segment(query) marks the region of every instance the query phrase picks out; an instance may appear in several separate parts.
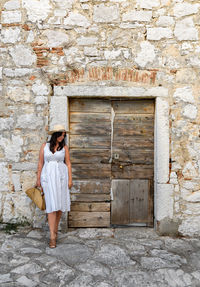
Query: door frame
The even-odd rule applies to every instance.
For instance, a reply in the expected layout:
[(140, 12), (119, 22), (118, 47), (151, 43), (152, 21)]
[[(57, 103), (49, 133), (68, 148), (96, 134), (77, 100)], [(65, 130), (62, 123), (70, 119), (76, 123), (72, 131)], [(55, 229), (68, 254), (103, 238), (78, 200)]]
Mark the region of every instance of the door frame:
[(68, 99), (69, 97), (78, 98), (82, 97), (93, 98), (110, 98), (139, 99), (155, 99), (155, 112), (154, 135), (154, 220), (154, 226), (156, 230), (159, 230), (160, 221), (167, 219), (173, 219), (173, 207), (174, 203), (173, 194), (173, 185), (169, 183), (169, 114), (168, 93), (168, 89), (163, 87), (142, 87), (138, 86), (134, 87), (110, 86), (112, 87), (96, 85), (70, 85), (66, 86), (55, 86), (53, 95), (50, 102), (49, 125), (50, 130), (54, 124), (61, 123), (69, 130), (69, 106)]

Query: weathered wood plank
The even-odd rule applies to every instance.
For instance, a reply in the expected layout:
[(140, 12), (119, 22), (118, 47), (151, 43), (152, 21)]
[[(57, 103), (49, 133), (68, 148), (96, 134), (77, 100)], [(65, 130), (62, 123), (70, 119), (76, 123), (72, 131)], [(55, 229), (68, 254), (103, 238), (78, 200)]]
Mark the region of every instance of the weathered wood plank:
[(131, 113), (133, 114), (115, 114), (114, 121), (115, 123), (120, 124), (130, 124), (134, 122), (136, 124), (140, 125), (144, 123), (146, 124), (150, 124), (154, 122), (154, 114), (135, 114)]
[(71, 123), (80, 123), (84, 122), (86, 124), (93, 124), (102, 122), (102, 123), (106, 122), (110, 122), (110, 113), (83, 113), (71, 112), (70, 115), (69, 121), (71, 126)]
[(116, 137), (120, 137), (129, 136), (127, 137), (134, 136), (132, 137), (139, 136), (145, 137), (149, 136), (151, 137), (154, 135), (154, 131), (153, 126), (141, 125), (140, 126), (134, 125), (116, 125), (116, 128), (114, 125), (114, 129), (115, 139)]
[(110, 156), (110, 149), (93, 149), (95, 148), (87, 149), (80, 149), (76, 148), (76, 149), (71, 148), (70, 151), (70, 158), (72, 163), (99, 163), (103, 161), (109, 160)]
[(112, 156), (113, 162), (117, 156), (119, 162), (120, 161), (125, 162), (129, 161), (131, 161), (140, 162), (138, 161), (144, 162), (148, 162), (153, 163), (154, 159), (154, 152), (153, 148), (151, 149), (142, 149), (142, 147), (137, 147), (139, 148), (122, 150), (114, 148), (113, 148), (112, 152)]
[(112, 180), (112, 185), (113, 199), (111, 202), (111, 223), (114, 224), (128, 224), (129, 222), (129, 207), (130, 209), (129, 202), (129, 180), (123, 180), (119, 179), (121, 180)]
[(111, 126), (110, 122), (95, 122), (94, 124), (82, 122), (83, 123), (71, 123), (70, 126), (70, 134), (73, 135), (92, 135), (107, 136), (111, 134)]
[(113, 164), (112, 167), (112, 176), (113, 178), (130, 179), (152, 179), (154, 175), (154, 170), (153, 165), (135, 165), (125, 166), (122, 168), (120, 168), (120, 165)]
[(91, 99), (87, 98), (87, 99), (80, 98), (76, 98), (74, 99), (70, 99), (70, 112), (89, 112), (94, 111), (99, 113), (106, 112), (110, 113), (110, 109), (111, 105), (110, 100), (102, 99)]
[(152, 166), (154, 162), (153, 158), (143, 158), (139, 157), (137, 158), (138, 159), (134, 158), (127, 160), (127, 161), (121, 158), (120, 160), (113, 159), (112, 162), (113, 165), (123, 166), (138, 165), (150, 165)]
[(80, 193), (82, 194), (71, 194), (71, 201), (86, 202), (103, 202), (110, 201), (110, 194), (86, 194)]
[(110, 164), (92, 164), (94, 165), (88, 164), (73, 164), (72, 167), (72, 175), (74, 179), (95, 179), (110, 178), (111, 174), (111, 169)]
[(110, 225), (110, 212), (78, 212), (74, 211), (69, 213), (69, 227), (109, 227)]
[(125, 114), (127, 113), (144, 114), (149, 113), (153, 114), (154, 112), (154, 100), (126, 100), (128, 101), (122, 100), (124, 101), (113, 101), (112, 104), (115, 113), (121, 113)]
[(130, 181), (130, 223), (140, 222), (144, 223), (148, 222), (148, 205), (149, 185), (149, 181), (147, 180), (140, 180), (136, 179)]
[(82, 211), (91, 212), (110, 212), (110, 203), (108, 202), (97, 202), (99, 203), (93, 202), (87, 202), (89, 203), (81, 202), (72, 202), (71, 205), (71, 211), (75, 211), (84, 212)]
[(149, 180), (149, 186), (148, 203), (148, 221), (146, 222), (148, 227), (153, 227), (154, 225), (154, 180), (152, 179), (153, 180)]
[(100, 180), (92, 180), (91, 178), (88, 180), (73, 180), (73, 186), (70, 191), (71, 195), (73, 193), (90, 193), (94, 194), (99, 193), (110, 194), (111, 185), (110, 178), (107, 181), (106, 179)]
[(71, 135), (70, 138), (70, 148), (93, 148), (106, 149), (110, 148), (110, 137), (109, 135), (103, 136), (85, 136), (75, 135)]
[(113, 143), (113, 148), (122, 149), (132, 149), (134, 150), (140, 147), (142, 147), (145, 149), (152, 149), (153, 151), (154, 145), (154, 139), (155, 138), (146, 136), (140, 137), (136, 136), (134, 137), (129, 137), (123, 138), (125, 137), (116, 137), (114, 134)]

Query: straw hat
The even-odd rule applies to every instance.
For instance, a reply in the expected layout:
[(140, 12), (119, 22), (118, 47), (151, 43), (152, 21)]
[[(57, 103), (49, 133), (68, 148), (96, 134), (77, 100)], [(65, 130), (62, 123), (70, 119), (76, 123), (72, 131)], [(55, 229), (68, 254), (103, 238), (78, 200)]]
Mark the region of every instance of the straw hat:
[(52, 130), (49, 131), (48, 134), (51, 135), (56, 132), (62, 132), (69, 133), (69, 131), (67, 131), (63, 125), (54, 125)]

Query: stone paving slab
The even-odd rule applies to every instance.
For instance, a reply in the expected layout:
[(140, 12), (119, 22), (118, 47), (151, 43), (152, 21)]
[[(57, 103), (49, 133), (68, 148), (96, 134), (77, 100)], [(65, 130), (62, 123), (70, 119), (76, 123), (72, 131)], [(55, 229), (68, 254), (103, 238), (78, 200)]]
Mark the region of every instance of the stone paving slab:
[(57, 245), (55, 249), (48, 248), (48, 240), (49, 234), (45, 230), (26, 228), (21, 229), (17, 232), (10, 235), (0, 230), (0, 287), (13, 286), (41, 287), (45, 286), (60, 287), (64, 286), (75, 287), (143, 287), (200, 287), (200, 240), (197, 238), (175, 238), (160, 236), (152, 229), (148, 228), (142, 228), (131, 227), (127, 228), (91, 228), (71, 230), (66, 233), (59, 233)]

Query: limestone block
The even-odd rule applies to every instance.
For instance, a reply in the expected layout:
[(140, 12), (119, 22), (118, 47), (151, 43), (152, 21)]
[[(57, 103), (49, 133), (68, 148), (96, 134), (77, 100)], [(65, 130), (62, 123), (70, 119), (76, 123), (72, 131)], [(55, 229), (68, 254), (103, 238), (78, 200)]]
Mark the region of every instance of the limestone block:
[(185, 16), (186, 16), (198, 13), (198, 12), (200, 5), (198, 4), (183, 3), (185, 2), (181, 3), (179, 3), (175, 4), (173, 11), (174, 11), (174, 16), (178, 18)]
[(47, 96), (49, 94), (49, 90), (47, 85), (46, 85), (40, 80), (38, 80), (33, 84), (32, 89), (33, 93), (37, 96)]
[(23, 68), (12, 69), (10, 68), (5, 68), (3, 73), (5, 73), (3, 74), (7, 77), (15, 78), (18, 77), (22, 77), (30, 75), (33, 71), (33, 69)]
[(12, 166), (12, 170), (17, 171), (26, 171), (24, 170), (36, 171), (37, 169), (37, 163), (25, 162), (21, 162), (23, 163), (13, 163)]
[(156, 23), (157, 26), (164, 27), (168, 27), (174, 25), (174, 21), (173, 17), (169, 16), (160, 16), (157, 22)]
[(66, 1), (60, 0), (54, 0), (55, 5), (60, 8), (63, 9), (71, 9), (73, 5), (74, 1), (75, 0), (64, 0)]
[(66, 32), (61, 31), (57, 30), (47, 30), (42, 34), (45, 35), (48, 39), (47, 46), (50, 47), (57, 47), (65, 45), (63, 44), (68, 44), (69, 42), (69, 37), (66, 33)]
[(156, 123), (155, 121), (156, 129), (156, 145), (155, 147), (157, 151), (155, 160), (156, 176), (156, 181), (159, 183), (167, 183), (169, 179), (169, 106), (168, 102), (164, 99), (163, 99), (159, 97), (157, 98), (156, 99)]
[(83, 10), (89, 10), (90, 6), (87, 4), (82, 4), (81, 7)]
[(188, 84), (190, 83), (194, 83), (196, 81), (197, 77), (196, 72), (192, 69), (184, 69), (177, 71), (176, 76), (176, 82), (179, 83), (183, 84), (188, 83)]
[(189, 104), (185, 106), (182, 113), (185, 117), (192, 120), (192, 119), (196, 119), (198, 110), (197, 111), (197, 107), (193, 105)]
[(137, 0), (136, 4), (137, 4), (138, 7), (146, 9), (152, 9), (154, 7), (159, 7), (160, 5), (160, 1), (158, 0)]
[(198, 174), (197, 170), (192, 162), (187, 162), (184, 167), (182, 171), (183, 176), (186, 178), (190, 178), (197, 177), (198, 175)]
[(116, 5), (108, 6), (103, 5), (105, 4), (102, 4), (98, 5), (94, 5), (94, 11), (93, 18), (94, 22), (105, 23), (115, 22), (119, 22), (119, 10), (117, 6)]
[(184, 236), (200, 236), (200, 231), (199, 216), (193, 216), (189, 217), (188, 219), (188, 217), (183, 220), (179, 227), (179, 232)]
[(84, 45), (82, 46), (86, 46), (95, 45), (97, 43), (98, 39), (97, 37), (87, 37), (81, 36), (81, 37), (77, 39), (77, 44), (81, 46)]
[(151, 21), (152, 16), (152, 12), (150, 11), (141, 10), (141, 11), (132, 10), (122, 15), (122, 21), (127, 21), (136, 22), (134, 21), (141, 22), (147, 22)]
[(1, 181), (0, 187), (0, 191), (8, 191), (9, 178), (9, 174), (7, 164), (3, 162), (0, 162), (0, 183)]
[(181, 41), (186, 40), (198, 40), (198, 31), (195, 27), (192, 18), (187, 18), (182, 20), (181, 20), (177, 22), (176, 23), (175, 27), (174, 32), (175, 37), (177, 37), (177, 39)]
[(12, 135), (11, 140), (6, 138), (0, 137), (0, 144), (4, 150), (5, 154), (5, 156), (6, 160), (7, 160), (15, 162), (19, 161), (20, 155), (21, 151), (22, 152), (23, 139), (20, 135), (14, 136), (16, 135)]
[(2, 72), (3, 68), (1, 66), (0, 69), (0, 81), (2, 79), (3, 73)]
[(48, 97), (44, 96), (36, 96), (34, 99), (35, 104), (38, 105), (45, 105), (43, 104), (48, 105)]
[(52, 6), (49, 0), (22, 0), (22, 7), (26, 9), (27, 10), (27, 14), (28, 20), (32, 22), (43, 21), (46, 19), (51, 12), (52, 10)]
[[(54, 86), (54, 95), (59, 97), (62, 96), (96, 96), (100, 97), (111, 96), (115, 95), (117, 97), (123, 97), (121, 96), (134, 98), (135, 97), (144, 97), (142, 98), (151, 97), (164, 97), (164, 98), (168, 96), (168, 91), (166, 88), (160, 87), (147, 88), (137, 87), (118, 87), (100, 86), (94, 85), (96, 86), (77, 85), (79, 86), (71, 85), (73, 86), (67, 85), (69, 86), (64, 86), (62, 87), (58, 86)], [(162, 110), (168, 120), (168, 106), (165, 105), (167, 104), (164, 104), (158, 107)], [(164, 124), (163, 122), (162, 125)]]
[(166, 6), (164, 5), (169, 5), (170, 1), (171, 0), (161, 0), (161, 5)]
[(39, 116), (38, 116), (34, 113), (30, 113), (32, 114), (23, 114), (18, 116), (17, 120), (16, 127), (24, 129), (31, 129), (33, 130), (38, 128), (42, 128), (43, 126), (43, 118)]
[(30, 66), (34, 64), (35, 64), (36, 60), (36, 55), (31, 52), (33, 51), (29, 48), (25, 46), (20, 44), (21, 45), (18, 45), (9, 49), (9, 52), (12, 57), (13, 60), (17, 67), (18, 66)]
[(21, 12), (19, 11), (2, 11), (1, 13), (2, 17), (1, 18), (2, 24), (6, 24), (19, 23), (21, 22)]
[(7, 95), (12, 101), (17, 102), (29, 102), (31, 97), (31, 94), (29, 89), (25, 87), (8, 87), (7, 90)]
[(191, 66), (199, 69), (200, 67), (200, 60), (199, 56), (196, 55), (194, 56), (191, 55), (188, 59), (188, 62)]
[(190, 103), (194, 103), (194, 99), (192, 89), (191, 87), (185, 86), (187, 87), (177, 88), (173, 96), (176, 102), (180, 102), (181, 101)]
[(2, 29), (1, 33), (2, 37), (2, 39), (1, 39), (3, 43), (15, 43), (21, 39), (20, 34), (20, 28), (16, 27), (15, 28), (9, 27), (11, 28), (6, 28)]
[(7, 1), (4, 5), (4, 9), (7, 10), (13, 10), (20, 9), (20, 0), (9, 0), (11, 1)]
[(160, 221), (166, 218), (170, 218), (171, 220), (173, 217), (173, 207), (174, 201), (173, 197), (174, 189), (172, 184), (159, 184), (157, 185), (156, 196), (156, 217), (158, 221)]
[(88, 56), (92, 56), (95, 57), (99, 56), (99, 51), (94, 47), (84, 47), (84, 55)]
[(192, 203), (188, 203), (184, 206), (186, 206), (185, 210), (183, 210), (183, 213), (189, 215), (187, 214), (194, 215), (196, 216), (197, 214), (199, 217), (200, 213), (199, 203), (196, 204)]
[(75, 12), (70, 12), (67, 18), (64, 19), (64, 25), (68, 26), (72, 26), (72, 27), (76, 26), (80, 27), (84, 27), (86, 28), (90, 26), (90, 23), (88, 19), (83, 15), (79, 13)]
[(68, 115), (68, 100), (66, 96), (59, 97), (55, 96), (53, 96), (52, 98), (51, 96), (50, 109), (50, 124), (49, 128), (50, 130), (53, 129), (53, 126), (59, 124), (63, 125), (66, 129), (67, 130), (69, 130)]
[(144, 41), (140, 43), (141, 51), (138, 53), (136, 59), (135, 57), (135, 61), (139, 66), (144, 67), (149, 63), (152, 63), (154, 60), (156, 55), (155, 54), (155, 50), (153, 45), (147, 41)]
[(35, 38), (33, 30), (32, 32), (31, 30), (28, 34), (26, 42), (29, 43), (33, 42)]
[(15, 213), (13, 201), (12, 194), (6, 194), (4, 201), (3, 208), (2, 217), (2, 221), (4, 222), (8, 222), (14, 219), (14, 215)]
[(8, 130), (12, 128), (14, 124), (14, 119), (11, 117), (7, 118), (0, 118), (0, 131), (4, 130)]
[(178, 184), (177, 176), (176, 172), (171, 172), (170, 175), (170, 184)]
[(191, 193), (186, 199), (187, 201), (192, 202), (200, 202), (200, 191), (198, 191)]
[(65, 10), (59, 9), (55, 9), (54, 11), (54, 15), (60, 17), (65, 17), (67, 15), (67, 11)]
[[(22, 186), (22, 190), (24, 193), (27, 189), (32, 187), (35, 186), (37, 178), (36, 175), (37, 174), (33, 171), (23, 171), (21, 177)], [(38, 157), (39, 155), (39, 150), (40, 146), (38, 144)]]
[(169, 39), (172, 38), (172, 30), (168, 28), (159, 27), (157, 28), (147, 28), (147, 39), (150, 40), (159, 40), (167, 38)]
[(21, 190), (20, 174), (19, 172), (18, 172), (13, 172), (12, 175), (12, 183), (14, 187), (14, 191), (17, 192)]
[(104, 55), (106, 60), (111, 60), (115, 59), (119, 57), (121, 53), (121, 50), (113, 50), (111, 51), (104, 51)]
[(114, 46), (118, 46), (123, 47), (121, 46), (127, 47), (129, 45), (129, 41), (131, 41), (131, 35), (130, 31), (123, 30), (119, 29), (115, 29), (111, 31), (108, 37), (108, 41), (107, 39), (108, 44), (112, 44)]

